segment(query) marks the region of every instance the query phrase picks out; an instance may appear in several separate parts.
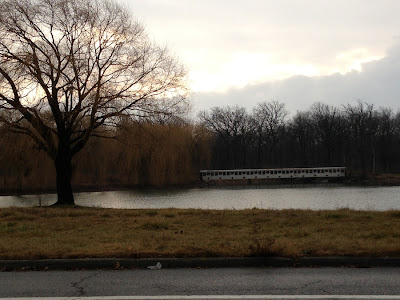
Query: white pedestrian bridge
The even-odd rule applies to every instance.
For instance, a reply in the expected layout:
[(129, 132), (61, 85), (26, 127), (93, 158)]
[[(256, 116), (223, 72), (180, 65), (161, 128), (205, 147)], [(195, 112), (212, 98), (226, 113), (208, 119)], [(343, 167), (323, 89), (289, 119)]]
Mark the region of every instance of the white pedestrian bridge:
[(200, 170), (201, 179), (206, 182), (210, 181), (229, 180), (241, 180), (246, 179), (250, 180), (255, 179), (274, 179), (307, 178), (332, 178), (345, 177), (346, 171), (346, 167), (317, 167), (313, 168), (290, 168), (268, 169), (245, 169), (223, 170)]

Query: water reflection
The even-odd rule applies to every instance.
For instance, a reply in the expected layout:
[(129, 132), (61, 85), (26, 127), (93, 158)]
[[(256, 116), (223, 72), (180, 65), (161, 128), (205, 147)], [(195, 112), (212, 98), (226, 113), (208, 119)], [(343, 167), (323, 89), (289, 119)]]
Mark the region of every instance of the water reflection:
[(7, 196), (0, 196), (0, 207), (9, 207), (13, 206), (18, 207), (43, 206), (48, 206), (55, 203), (57, 198), (55, 194), (43, 194), (41, 195), (29, 195)]
[[(188, 208), (211, 209), (249, 209), (253, 208), (268, 209), (298, 209), (327, 210), (345, 208), (360, 210), (389, 210), (393, 209), (400, 210), (400, 187), (356, 187), (334, 186), (264, 186), (221, 188), (186, 189), (174, 190), (146, 190), (75, 193), (76, 204), (84, 206), (93, 207), (138, 209), (143, 208)], [(23, 207), (29, 206), (50, 205), (56, 202), (56, 195), (52, 194), (45, 195), (7, 196), (0, 197), (0, 207), (8, 207), (12, 206)]]

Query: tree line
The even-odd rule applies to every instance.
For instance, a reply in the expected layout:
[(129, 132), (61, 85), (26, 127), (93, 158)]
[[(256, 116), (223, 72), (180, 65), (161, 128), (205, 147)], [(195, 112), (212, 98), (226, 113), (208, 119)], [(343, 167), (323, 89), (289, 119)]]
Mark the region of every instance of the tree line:
[(374, 105), (359, 101), (354, 105), (349, 104), (337, 107), (322, 103), (315, 103), (307, 110), (298, 112), (290, 118), (284, 104), (277, 101), (261, 102), (248, 113), (244, 107), (235, 106), (215, 107), (207, 111), (200, 112), (199, 117), (200, 121), (214, 136), (214, 142), (211, 150), (212, 154), (211, 169), (255, 168), (304, 167), (331, 166), (346, 166), (351, 173), (367, 176), (371, 174), (396, 172), (400, 172), (400, 112), (395, 113), (392, 108), (382, 107), (376, 109)]
[[(76, 190), (92, 188), (101, 190), (103, 188), (163, 186), (177, 186), (197, 183), (199, 177), (198, 170), (209, 166), (211, 161), (210, 147), (213, 137), (211, 133), (201, 126), (196, 126), (188, 122), (176, 121), (165, 123), (147, 120), (141, 121), (124, 120), (122, 124), (106, 137), (92, 138), (84, 149), (75, 156), (72, 161), (72, 184)], [(56, 189), (56, 171), (51, 159), (27, 136), (16, 134), (3, 125), (0, 129), (0, 146), (2, 150), (0, 154), (0, 190), (7, 192), (35, 191), (40, 192)]]
[[(89, 140), (87, 146), (72, 159), (72, 183), (74, 187), (91, 188), (157, 186), (155, 187), (195, 184), (199, 181), (199, 169), (267, 168), (292, 167), (346, 166), (350, 173), (366, 176), (378, 173), (400, 173), (400, 112), (395, 113), (391, 108), (376, 108), (372, 105), (361, 101), (354, 105), (347, 104), (338, 108), (322, 103), (315, 103), (308, 110), (299, 111), (290, 118), (284, 104), (276, 101), (260, 103), (249, 112), (243, 107), (236, 106), (214, 107), (207, 111), (201, 111), (196, 120), (177, 118), (123, 118), (107, 137), (100, 127), (102, 134)], [(0, 155), (0, 189), (8, 191), (20, 191), (31, 189), (40, 191), (56, 188), (54, 165), (49, 157), (27, 136), (16, 133), (2, 125), (0, 139), (1, 150)]]

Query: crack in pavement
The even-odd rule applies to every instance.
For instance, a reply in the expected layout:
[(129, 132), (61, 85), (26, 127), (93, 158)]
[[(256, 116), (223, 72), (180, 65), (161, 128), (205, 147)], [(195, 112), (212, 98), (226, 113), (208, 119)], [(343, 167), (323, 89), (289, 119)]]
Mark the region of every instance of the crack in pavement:
[(84, 286), (82, 286), (83, 282), (89, 279), (96, 277), (98, 274), (99, 276), (99, 272), (96, 272), (91, 275), (86, 276), (81, 278), (80, 280), (76, 282), (72, 282), (71, 284), (74, 289), (77, 289), (78, 295), (78, 297), (84, 296), (85, 295)]

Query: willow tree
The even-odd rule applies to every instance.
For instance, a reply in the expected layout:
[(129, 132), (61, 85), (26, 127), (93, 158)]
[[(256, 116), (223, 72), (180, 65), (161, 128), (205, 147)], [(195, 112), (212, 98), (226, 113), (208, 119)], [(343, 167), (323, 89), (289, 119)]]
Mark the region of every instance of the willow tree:
[(58, 204), (75, 204), (71, 187), (72, 159), (87, 143), (91, 136), (102, 136), (107, 129), (107, 137), (113, 132), (109, 128), (116, 126), (121, 119), (132, 115), (145, 117), (157, 113), (170, 113), (185, 100), (186, 87), (186, 73), (181, 64), (162, 47), (157, 46), (147, 36), (142, 25), (133, 19), (126, 9), (110, 0), (0, 0), (0, 120), (15, 132), (30, 136), (36, 143), (54, 162), (56, 173)]

